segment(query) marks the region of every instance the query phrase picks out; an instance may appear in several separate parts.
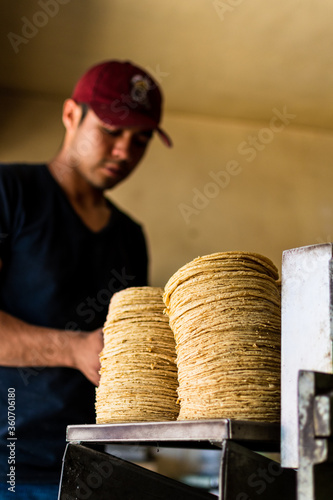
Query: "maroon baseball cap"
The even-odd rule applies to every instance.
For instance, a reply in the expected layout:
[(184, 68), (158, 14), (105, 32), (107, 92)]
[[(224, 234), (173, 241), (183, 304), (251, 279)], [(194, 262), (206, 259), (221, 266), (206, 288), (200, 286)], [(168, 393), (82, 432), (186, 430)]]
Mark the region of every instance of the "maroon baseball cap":
[(172, 145), (171, 139), (159, 126), (161, 118), (162, 104), (163, 99), (159, 86), (147, 72), (128, 61), (111, 60), (93, 66), (80, 78), (75, 87), (71, 97), (78, 103), (86, 103), (93, 110), (100, 120), (107, 124), (124, 127), (141, 127), (156, 130), (167, 147)]

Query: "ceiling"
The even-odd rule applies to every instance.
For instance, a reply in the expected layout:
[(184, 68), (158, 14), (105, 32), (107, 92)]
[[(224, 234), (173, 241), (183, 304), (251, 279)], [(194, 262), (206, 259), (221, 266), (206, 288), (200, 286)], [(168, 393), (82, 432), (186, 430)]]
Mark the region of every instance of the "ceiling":
[(170, 113), (205, 115), (212, 117), (240, 120), (269, 120), (275, 107), (296, 115), (292, 125), (332, 129), (333, 123), (333, 31), (331, 27), (333, 4), (330, 0), (278, 0), (169, 0), (165, 1), (143, 0), (38, 0), (2, 0), (2, 19), (0, 53), (1, 63), (0, 85), (3, 94), (6, 89), (65, 97), (69, 94), (77, 78), (90, 65), (108, 58), (130, 59), (150, 70), (161, 83), (166, 97), (166, 110)]

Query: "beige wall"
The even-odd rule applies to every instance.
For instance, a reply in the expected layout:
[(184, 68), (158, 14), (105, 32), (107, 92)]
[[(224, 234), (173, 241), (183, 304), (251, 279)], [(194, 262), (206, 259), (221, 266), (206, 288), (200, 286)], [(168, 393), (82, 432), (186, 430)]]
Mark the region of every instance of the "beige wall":
[[(150, 244), (152, 284), (161, 285), (181, 266), (196, 256), (219, 251), (236, 250), (256, 251), (270, 257), (280, 268), (282, 251), (288, 248), (333, 240), (333, 221), (332, 198), (333, 171), (332, 167), (333, 145), (332, 134), (327, 131), (294, 127), (291, 108), (288, 112), (290, 123), (284, 125), (282, 121), (275, 121), (272, 129), (268, 122), (256, 122), (209, 119), (196, 116), (169, 114), (165, 117), (164, 126), (173, 137), (174, 147), (168, 150), (156, 136), (143, 163), (130, 178), (108, 195), (123, 208), (144, 224)], [(32, 98), (16, 100), (17, 113), (10, 115), (2, 133), (0, 156), (2, 161), (47, 161), (57, 149), (62, 139), (61, 112), (61, 100), (50, 102)], [(255, 146), (249, 146), (250, 139), (255, 137)]]
[[(155, 72), (161, 81), (166, 97), (165, 127), (175, 142), (170, 151), (156, 138), (143, 164), (128, 180), (109, 195), (122, 207), (144, 224), (150, 244), (152, 285), (162, 285), (181, 266), (198, 255), (227, 250), (247, 250), (259, 252), (271, 258), (280, 269), (282, 250), (289, 248), (333, 240), (333, 219), (331, 189), (333, 179), (332, 162), (333, 61), (331, 20), (333, 13), (333, 4), (327, 0), (315, 4), (309, 0), (242, 0), (211, 1), (207, 0), (171, 0), (167, 2), (123, 0), (68, 1), (59, 6), (59, 12), (15, 53), (8, 39), (9, 31), (22, 35), (22, 15), (31, 20), (41, 8), (37, 1), (25, 2), (17, 0), (14, 8), (11, 2), (6, 3), (0, 49), (3, 65), (0, 77), (2, 115), (0, 149), (0, 161), (41, 161), (49, 159), (58, 147), (62, 139), (61, 108), (63, 99), (70, 91), (75, 80), (89, 65), (108, 57), (129, 58)], [(6, 89), (20, 93), (18, 97), (9, 97)], [(217, 184), (214, 176), (218, 175), (222, 185)]]

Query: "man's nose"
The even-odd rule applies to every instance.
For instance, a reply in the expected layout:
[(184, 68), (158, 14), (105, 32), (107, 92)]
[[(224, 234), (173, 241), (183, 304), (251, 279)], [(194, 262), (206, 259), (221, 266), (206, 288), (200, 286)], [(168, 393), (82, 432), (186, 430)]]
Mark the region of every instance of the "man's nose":
[(111, 154), (115, 157), (122, 160), (129, 160), (131, 155), (131, 139), (130, 137), (123, 134), (115, 139), (111, 148)]

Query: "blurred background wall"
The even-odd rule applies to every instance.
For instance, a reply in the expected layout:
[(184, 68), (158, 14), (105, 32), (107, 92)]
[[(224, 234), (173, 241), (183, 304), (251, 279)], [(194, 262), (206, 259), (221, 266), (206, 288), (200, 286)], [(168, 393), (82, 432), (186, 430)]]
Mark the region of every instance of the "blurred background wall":
[(224, 0), (170, 0), (163, 2), (150, 0), (16, 0), (2, 0), (0, 96), (1, 122), (0, 161), (46, 161), (52, 158), (62, 140), (61, 108), (64, 99), (69, 96), (76, 79), (91, 65), (109, 58), (130, 59), (150, 71), (161, 84), (165, 94), (165, 110), (163, 125), (173, 139), (174, 147), (169, 150), (156, 137), (143, 163), (132, 176), (108, 195), (122, 208), (143, 224), (149, 240), (151, 263), (151, 284), (162, 286), (178, 268), (199, 255), (228, 250), (246, 250), (258, 252), (270, 257), (280, 269), (282, 253), (285, 249), (333, 240), (332, 163), (333, 60), (331, 19), (333, 15), (333, 3), (329, 0)]

